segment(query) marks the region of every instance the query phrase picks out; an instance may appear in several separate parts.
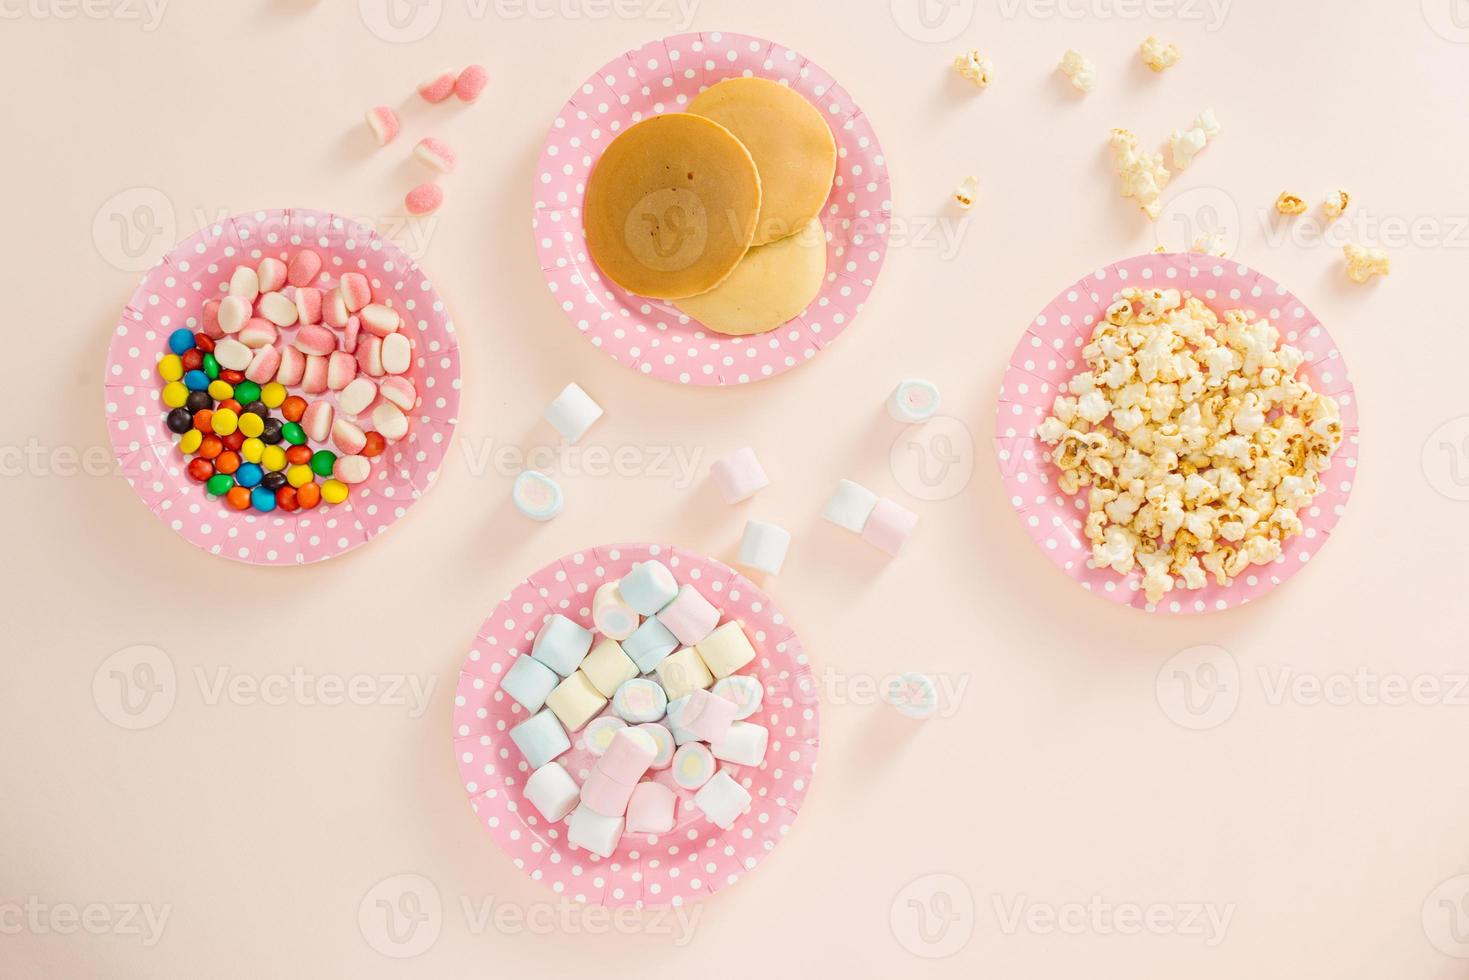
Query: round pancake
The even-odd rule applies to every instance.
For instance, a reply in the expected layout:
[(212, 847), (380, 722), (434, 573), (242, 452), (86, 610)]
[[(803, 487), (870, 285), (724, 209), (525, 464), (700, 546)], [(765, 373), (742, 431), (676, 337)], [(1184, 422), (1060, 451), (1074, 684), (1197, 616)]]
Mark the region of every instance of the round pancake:
[(834, 137), (818, 109), (790, 87), (762, 78), (742, 77), (724, 80), (701, 93), (690, 102), (687, 111), (708, 117), (724, 126), (747, 146), (759, 170), (762, 184), (762, 201), (759, 222), (752, 244), (761, 245), (798, 232), (819, 213), (832, 187), (837, 157)]
[(709, 292), (675, 302), (674, 306), (706, 327), (721, 334), (740, 336), (760, 333), (777, 327), (800, 314), (820, 292), (826, 272), (826, 241), (823, 227), (818, 219), (811, 219), (800, 232), (763, 246), (752, 247), (727, 279)]
[(752, 240), (761, 199), (759, 172), (747, 149), (723, 126), (698, 114), (672, 113), (653, 117), (628, 128), (609, 145), (591, 172), (585, 195), (584, 224), (590, 256), (609, 279), (630, 292), (658, 299), (676, 299), (700, 294), (719, 284), (742, 259)]

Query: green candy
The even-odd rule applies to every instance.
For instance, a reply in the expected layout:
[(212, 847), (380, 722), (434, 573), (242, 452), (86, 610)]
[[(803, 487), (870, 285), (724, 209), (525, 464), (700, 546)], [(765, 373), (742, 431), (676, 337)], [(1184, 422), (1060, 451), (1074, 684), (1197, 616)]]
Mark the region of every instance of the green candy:
[(281, 433), (284, 440), (293, 445), (303, 445), (307, 440), (305, 432), (297, 422), (287, 422), (282, 426)]
[(233, 487), (234, 483), (232, 476), (218, 473), (208, 479), (206, 483), (207, 492), (211, 495), (217, 497), (225, 494)]
[(219, 365), (215, 357), (212, 353), (204, 353), (202, 359), (202, 368), (206, 375), (210, 380), (214, 380), (218, 379), (220, 371)]
[(244, 380), (233, 387), (233, 398), (243, 405), (248, 405), (260, 399), (261, 387), (253, 381)]
[(315, 474), (325, 477), (332, 476), (337, 455), (329, 450), (320, 450), (314, 453), (310, 461), (310, 467)]

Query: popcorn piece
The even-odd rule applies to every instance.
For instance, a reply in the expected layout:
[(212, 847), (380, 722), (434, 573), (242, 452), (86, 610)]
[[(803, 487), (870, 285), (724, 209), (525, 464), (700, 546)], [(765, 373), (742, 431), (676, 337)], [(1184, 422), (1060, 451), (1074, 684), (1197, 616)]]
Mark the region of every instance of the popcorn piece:
[(1306, 212), (1308, 208), (1304, 200), (1297, 195), (1287, 192), (1282, 192), (1275, 201), (1275, 209), (1282, 215), (1296, 216)]
[(1066, 75), (1073, 87), (1081, 92), (1088, 93), (1094, 90), (1096, 82), (1096, 66), (1081, 54), (1073, 49), (1067, 49), (1058, 67), (1061, 72)]
[(987, 87), (992, 77), (992, 61), (983, 55), (976, 49), (971, 49), (955, 57), (953, 65), (956, 72), (979, 88)]
[(1220, 128), (1212, 109), (1205, 109), (1187, 130), (1174, 130), (1170, 136), (1169, 143), (1175, 171), (1180, 171), (1187, 168), (1195, 156), (1219, 134)]
[(1191, 247), (1192, 252), (1220, 257), (1224, 257), (1227, 253), (1223, 241), (1223, 236), (1219, 231), (1205, 233), (1196, 237)]
[(1323, 204), (1323, 210), (1329, 222), (1333, 221), (1342, 215), (1349, 205), (1350, 197), (1346, 191), (1338, 189), (1328, 193)]
[(1170, 177), (1161, 153), (1150, 153), (1140, 150), (1137, 136), (1126, 129), (1116, 128), (1110, 132), (1109, 141), (1115, 170), (1122, 182), (1121, 196), (1136, 199), (1140, 207), (1150, 219), (1156, 220), (1161, 211), (1160, 196)]
[(1354, 283), (1365, 283), (1376, 275), (1388, 275), (1390, 271), (1390, 259), (1385, 247), (1363, 247), (1348, 243), (1344, 248), (1348, 276)]
[(1181, 58), (1181, 53), (1176, 44), (1169, 42), (1165, 43), (1155, 36), (1150, 35), (1140, 44), (1140, 55), (1144, 64), (1155, 73), (1160, 73), (1177, 64)]
[(971, 175), (965, 177), (956, 189), (953, 196), (956, 203), (962, 210), (969, 210), (975, 202), (979, 190), (978, 181), (975, 176)]

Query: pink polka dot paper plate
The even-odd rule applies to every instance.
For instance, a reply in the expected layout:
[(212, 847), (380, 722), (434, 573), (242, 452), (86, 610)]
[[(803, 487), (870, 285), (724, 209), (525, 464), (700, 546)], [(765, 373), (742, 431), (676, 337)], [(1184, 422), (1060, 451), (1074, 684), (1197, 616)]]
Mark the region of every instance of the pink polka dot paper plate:
[[(690, 385), (734, 385), (770, 378), (807, 361), (842, 332), (862, 308), (882, 266), (888, 242), (891, 202), (886, 161), (870, 123), (848, 93), (825, 71), (796, 52), (768, 40), (739, 34), (708, 32), (670, 36), (622, 54), (591, 75), (564, 106), (548, 134), (537, 169), (533, 224), (541, 266), (551, 293), (579, 330), (607, 355), (643, 374)], [(759, 76), (789, 85), (821, 110), (836, 138), (838, 153), (836, 180), (821, 216), (827, 235), (828, 273), (822, 290), (805, 312), (778, 328), (749, 337), (730, 337), (709, 331), (667, 303), (631, 294), (605, 280), (588, 254), (582, 223), (582, 204), (589, 173), (609, 143), (627, 126), (659, 113), (681, 111), (703, 88), (737, 76)]]
[[(108, 351), (104, 388), (107, 425), (122, 472), (149, 509), (183, 538), (205, 550), (242, 562), (267, 565), (304, 564), (327, 559), (359, 547), (399, 519), (433, 482), (455, 429), (460, 383), (458, 342), (445, 306), (417, 265), (394, 244), (353, 220), (311, 210), (274, 210), (232, 216), (203, 229), (181, 243), (146, 274), (121, 315)], [(204, 300), (224, 296), (233, 269), (269, 255), (283, 258), (309, 247), (323, 257), (322, 285), (334, 286), (344, 272), (365, 273), (376, 299), (398, 309), (413, 347), (413, 362), (407, 374), (420, 394), (408, 436), (376, 457), (368, 481), (354, 486), (347, 502), (294, 513), (238, 511), (211, 497), (184, 473), (186, 462), (166, 424), (156, 367), (171, 332), (181, 327), (199, 331)]]
[[(1064, 290), (1034, 319), (1014, 352), (1001, 388), (997, 414), (996, 449), (1005, 485), (1024, 526), (1046, 555), (1081, 587), (1112, 601), (1149, 611), (1195, 613), (1231, 608), (1258, 598), (1296, 573), (1321, 549), (1344, 510), (1353, 485), (1358, 455), (1358, 409), (1345, 362), (1326, 329), (1297, 297), (1270, 278), (1237, 262), (1197, 253), (1147, 254), (1104, 267)], [(1269, 565), (1250, 567), (1228, 587), (1218, 586), (1211, 577), (1205, 588), (1192, 592), (1178, 587), (1155, 607), (1145, 600), (1138, 569), (1126, 576), (1087, 565), (1091, 547), (1082, 534), (1088, 505), (1084, 494), (1071, 498), (1059, 490), (1048, 447), (1035, 436), (1035, 428), (1048, 414), (1059, 389), (1085, 364), (1081, 354), (1095, 324), (1123, 288), (1175, 288), (1199, 297), (1217, 313), (1234, 308), (1249, 309), (1273, 322), (1285, 342), (1303, 350), (1307, 359), (1302, 371), (1316, 390), (1333, 396), (1340, 406), (1345, 437), (1322, 481), (1324, 489), (1301, 515), (1305, 533), (1288, 539), (1281, 557)]]
[[(718, 561), (674, 547), (652, 544), (597, 547), (558, 559), (516, 586), (485, 621), (462, 667), (454, 707), (454, 747), (462, 780), (474, 812), (517, 867), (557, 892), (585, 902), (610, 906), (665, 906), (697, 901), (728, 886), (763, 860), (789, 830), (810, 786), (819, 743), (816, 686), (800, 641), (770, 598), (743, 576)], [(500, 688), (500, 679), (519, 654), (528, 653), (536, 633), (551, 613), (560, 613), (591, 629), (590, 603), (598, 585), (622, 577), (635, 563), (654, 558), (664, 562), (680, 582), (693, 584), (722, 611), (721, 622), (739, 619), (757, 652), (757, 660), (740, 673), (754, 673), (765, 687), (763, 707), (748, 719), (769, 729), (770, 740), (764, 763), (757, 768), (720, 763), (753, 797), (752, 807), (725, 832), (710, 822), (691, 803), (692, 794), (680, 789), (675, 829), (663, 835), (625, 834), (611, 857), (605, 860), (566, 842), (564, 822), (549, 825), (523, 795), (531, 771), (508, 732), (529, 714)], [(585, 747), (582, 731), (572, 735), (573, 748), (556, 759), (581, 783), (596, 759)]]

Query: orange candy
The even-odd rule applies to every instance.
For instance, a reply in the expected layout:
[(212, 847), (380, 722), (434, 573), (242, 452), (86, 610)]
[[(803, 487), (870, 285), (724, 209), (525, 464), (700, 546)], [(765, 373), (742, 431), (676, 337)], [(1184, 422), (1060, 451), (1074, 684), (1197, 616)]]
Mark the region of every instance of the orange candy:
[(305, 399), (299, 396), (292, 395), (285, 399), (280, 408), (281, 414), (287, 421), (298, 422), (303, 416), (308, 404)]
[(217, 472), (228, 475), (233, 474), (239, 469), (241, 462), (239, 455), (233, 451), (226, 451), (221, 453), (215, 461), (214, 467)]
[(296, 489), (296, 497), (301, 509), (308, 510), (315, 508), (320, 503), (321, 495), (319, 486), (313, 482)]
[(193, 417), (194, 427), (204, 433), (212, 433), (212, 418), (213, 412), (209, 409), (202, 409), (195, 413)]
[(212, 460), (218, 457), (224, 450), (223, 444), (219, 437), (212, 435), (207, 435), (203, 439), (196, 455), (207, 460)]
[(373, 430), (365, 433), (365, 445), (361, 452), (362, 456), (371, 458), (380, 455), (383, 451), (385, 447), (385, 439), (379, 432)]
[(249, 508), (251, 503), (251, 494), (250, 490), (240, 486), (234, 486), (227, 491), (225, 498), (228, 504), (236, 510), (244, 510)]

